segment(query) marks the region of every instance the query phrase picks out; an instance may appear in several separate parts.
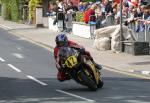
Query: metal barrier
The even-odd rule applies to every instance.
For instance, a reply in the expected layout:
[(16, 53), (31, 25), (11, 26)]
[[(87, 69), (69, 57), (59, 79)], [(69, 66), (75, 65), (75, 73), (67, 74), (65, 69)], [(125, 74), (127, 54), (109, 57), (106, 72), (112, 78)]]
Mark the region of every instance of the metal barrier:
[(75, 13), (75, 12), (66, 13), (62, 12), (59, 12), (57, 15), (57, 24), (59, 31), (71, 32), (72, 30), (73, 21), (75, 21), (75, 15), (74, 17)]
[(70, 32), (72, 31), (73, 24), (73, 21), (75, 21), (75, 12), (71, 11), (69, 12), (65, 15), (66, 17), (65, 22), (66, 28), (67, 30), (65, 31)]
[[(89, 21), (90, 29), (91, 39), (94, 39), (95, 38), (94, 33), (95, 28), (96, 30), (96, 16), (95, 15), (91, 15), (90, 17), (89, 15)], [(92, 19), (93, 17), (93, 21)], [(95, 20), (94, 21), (94, 19), (95, 19)]]
[(148, 41), (150, 46), (150, 43), (150, 24), (146, 24), (145, 27), (145, 32), (144, 30), (145, 34), (145, 40), (147, 43)]
[(65, 13), (63, 12), (58, 12), (57, 15), (56, 19), (57, 17), (57, 25), (59, 30), (62, 31), (65, 29)]
[(137, 38), (135, 39), (138, 40), (139, 39), (139, 35), (136, 31), (136, 25), (139, 25), (134, 22), (130, 22), (128, 25), (128, 28), (132, 30), (134, 33), (135, 35), (133, 36)]
[(108, 26), (115, 25), (115, 19), (113, 15), (110, 15), (106, 16), (106, 19), (105, 26)]
[[(75, 14), (76, 15), (81, 12), (77, 12), (69, 13), (65, 14), (64, 12), (60, 12), (57, 14), (57, 18), (58, 22), (57, 24), (60, 31), (62, 31), (66, 29), (68, 29), (72, 30), (73, 21), (78, 20), (76, 21), (81, 21), (77, 19), (83, 19), (83, 18), (78, 17), (80, 18), (75, 17), (77, 16), (72, 16)], [(150, 44), (150, 34), (148, 28), (149, 30), (150, 26), (145, 26), (145, 31), (141, 31), (137, 32), (136, 29), (138, 28), (136, 28), (139, 24), (136, 22), (133, 22), (129, 23), (128, 27), (134, 31), (135, 36), (137, 39), (137, 41), (148, 41)], [(96, 38), (94, 36), (94, 31), (96, 28), (97, 23), (97, 19), (95, 15), (91, 15), (90, 17), (89, 15), (89, 21), (90, 31), (91, 37), (92, 39)], [(100, 28), (103, 27), (114, 25), (115, 25), (115, 19), (113, 15), (108, 15), (105, 20), (99, 22), (101, 23), (100, 26), (101, 24)], [(124, 17), (122, 18), (123, 22), (124, 23), (126, 19), (126, 17)], [(94, 22), (90, 19), (94, 17), (95, 18)], [(65, 18), (66, 16), (67, 18), (67, 19)]]
[(146, 24), (146, 25), (142, 22), (132, 22), (130, 23), (129, 23), (128, 27), (133, 30), (134, 33), (136, 38), (137, 38), (137, 41), (144, 42), (149, 42), (150, 44), (150, 25)]

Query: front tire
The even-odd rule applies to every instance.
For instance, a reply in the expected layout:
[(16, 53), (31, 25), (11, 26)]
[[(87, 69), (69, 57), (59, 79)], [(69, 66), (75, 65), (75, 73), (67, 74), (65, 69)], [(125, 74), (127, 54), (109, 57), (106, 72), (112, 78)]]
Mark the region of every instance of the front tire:
[(101, 80), (100, 80), (97, 86), (98, 88), (102, 88), (104, 84), (105, 83)]
[(82, 83), (83, 81), (85, 85), (88, 86), (89, 89), (93, 91), (96, 91), (98, 87), (94, 81), (90, 78), (82, 71), (78, 74), (79, 76), (82, 80)]

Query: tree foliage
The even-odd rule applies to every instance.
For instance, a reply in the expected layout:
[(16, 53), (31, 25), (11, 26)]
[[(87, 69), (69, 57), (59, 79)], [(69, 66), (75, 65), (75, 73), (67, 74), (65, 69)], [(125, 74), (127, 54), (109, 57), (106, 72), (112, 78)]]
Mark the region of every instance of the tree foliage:
[[(18, 21), (19, 19), (19, 2), (20, 0), (1, 0), (0, 1), (3, 7), (3, 12), (2, 10), (3, 14), (2, 12), (4, 19), (15, 21)], [(21, 0), (22, 3), (22, 1), (26, 1), (25, 0)]]
[(2, 17), (3, 15), (4, 19), (10, 20), (11, 16), (10, 18), (10, 7), (9, 0), (1, 0), (3, 8), (2, 15), (3, 13)]
[(16, 21), (18, 20), (19, 14), (18, 5), (18, 1), (16, 0), (10, 0), (10, 7), (11, 15), (10, 13), (11, 17), (11, 20)]
[(29, 3), (29, 19), (32, 19), (34, 17), (36, 6), (38, 6), (40, 2), (40, 0), (30, 0)]
[(77, 12), (76, 15), (76, 21), (79, 22), (83, 22), (84, 20), (83, 21), (84, 15), (83, 17), (84, 13), (82, 12)]

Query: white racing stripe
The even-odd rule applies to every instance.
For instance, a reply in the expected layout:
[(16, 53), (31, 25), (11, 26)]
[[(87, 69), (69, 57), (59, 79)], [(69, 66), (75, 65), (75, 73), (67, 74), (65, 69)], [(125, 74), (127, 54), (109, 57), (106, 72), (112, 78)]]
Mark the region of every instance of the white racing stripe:
[(27, 76), (28, 78), (44, 86), (49, 85), (45, 83), (40, 81), (32, 76), (28, 75)]
[(94, 103), (96, 101), (89, 99), (85, 98), (74, 94), (64, 91), (56, 89), (58, 90), (55, 91), (60, 92), (74, 97), (79, 98), (83, 100), (84, 100)]
[(21, 70), (20, 70), (11, 64), (7, 64), (9, 67), (18, 72), (21, 72)]
[(2, 62), (6, 62), (5, 61), (4, 59), (0, 57), (0, 61)]

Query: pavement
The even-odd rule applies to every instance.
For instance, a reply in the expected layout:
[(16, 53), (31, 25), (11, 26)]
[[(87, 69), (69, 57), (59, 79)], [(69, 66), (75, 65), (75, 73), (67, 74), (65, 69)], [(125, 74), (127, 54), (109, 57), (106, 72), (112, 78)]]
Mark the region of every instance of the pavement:
[[(107, 51), (98, 51), (93, 45), (94, 40), (92, 39), (87, 39), (76, 36), (72, 34), (69, 34), (67, 35), (69, 39), (74, 41), (81, 45), (83, 45), (86, 49), (86, 50), (90, 51), (90, 52), (94, 59), (97, 63), (102, 64), (103, 67), (104, 65), (104, 69), (107, 69), (115, 71), (123, 72), (131, 74), (133, 74), (144, 77), (147, 79), (150, 79), (150, 55), (145, 55), (135, 56), (130, 54), (122, 53), (115, 53), (109, 50)], [(56, 32), (47, 28), (36, 28), (32, 25), (23, 24), (9, 21), (4, 20), (1, 16), (0, 19), (0, 27), (14, 35), (19, 36), (21, 40), (27, 40), (33, 43), (35, 43), (51, 51), (52, 53), (54, 46), (55, 48), (55, 38), (58, 33), (59, 32)]]

